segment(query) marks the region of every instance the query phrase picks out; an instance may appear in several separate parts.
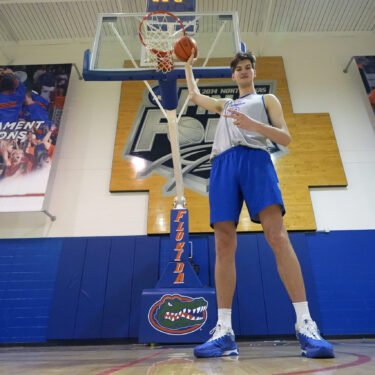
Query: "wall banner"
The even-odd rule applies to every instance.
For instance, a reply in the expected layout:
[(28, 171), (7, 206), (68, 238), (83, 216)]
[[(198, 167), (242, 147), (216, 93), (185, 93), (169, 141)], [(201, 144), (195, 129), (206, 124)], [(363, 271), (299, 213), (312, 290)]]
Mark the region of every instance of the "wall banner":
[(0, 212), (33, 211), (42, 211), (50, 173), (66, 95), (68, 87), (72, 64), (53, 64), (51, 65), (34, 65), (0, 66)]
[(355, 56), (355, 60), (361, 76), (372, 110), (375, 116), (375, 56)]

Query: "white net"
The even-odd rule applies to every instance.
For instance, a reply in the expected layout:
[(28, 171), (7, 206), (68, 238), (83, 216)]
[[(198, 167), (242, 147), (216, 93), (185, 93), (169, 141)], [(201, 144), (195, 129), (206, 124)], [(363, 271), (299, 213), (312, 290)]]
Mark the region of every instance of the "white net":
[(155, 14), (151, 13), (142, 20), (140, 26), (139, 33), (142, 43), (145, 47), (146, 51), (145, 62), (152, 65), (156, 70), (166, 73), (174, 69), (174, 60), (173, 53), (175, 41), (184, 34), (184, 29), (182, 23), (178, 18), (173, 16), (169, 13), (158, 13)]

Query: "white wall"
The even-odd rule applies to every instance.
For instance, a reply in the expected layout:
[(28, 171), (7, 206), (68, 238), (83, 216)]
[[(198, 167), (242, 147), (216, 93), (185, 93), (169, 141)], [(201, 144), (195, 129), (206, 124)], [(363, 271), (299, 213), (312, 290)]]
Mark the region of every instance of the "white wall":
[[(348, 188), (313, 189), (311, 193), (318, 230), (363, 229), (375, 229), (375, 132), (368, 113), (368, 106), (360, 78), (353, 63), (347, 75), (342, 72), (351, 55), (374, 55), (375, 34), (347, 35), (308, 35), (278, 34), (262, 37), (242, 36), (248, 47), (265, 56), (283, 56), (294, 112), (299, 113), (330, 112), (331, 117), (348, 182)], [(0, 213), (0, 238), (77, 236), (136, 235), (146, 234), (148, 197), (147, 193), (109, 193), (109, 186), (121, 83), (80, 81), (73, 70), (63, 117), (63, 124), (55, 157), (56, 173), (51, 183), (48, 210), (58, 218), (52, 223), (44, 213)], [(84, 49), (90, 48), (90, 44), (72, 42), (71, 44), (34, 46), (8, 46), (5, 52), (12, 61), (0, 54), (0, 64), (35, 64), (75, 62), (81, 70)]]
[[(70, 236), (131, 235), (146, 234), (148, 194), (144, 193), (128, 193), (110, 194), (109, 188), (121, 82), (87, 82), (79, 80), (76, 72), (72, 70), (71, 79), (64, 109), (61, 129), (58, 140), (57, 154), (54, 159), (56, 166), (56, 174), (51, 183), (48, 211), (58, 218), (53, 223), (44, 213), (0, 213), (0, 237), (47, 237)], [(7, 50), (7, 54), (15, 59), (12, 64), (68, 63), (75, 62), (82, 71), (83, 52), (91, 44), (76, 44), (22, 47)], [(0, 63), (5, 63), (4, 57)]]
[(326, 34), (300, 36), (288, 34), (280, 34), (271, 38), (266, 38), (261, 46), (264, 56), (278, 55), (283, 56), (294, 113), (311, 113), (326, 112), (330, 113), (334, 131), (348, 182), (348, 188), (315, 188), (310, 191), (318, 230), (338, 230), (375, 229), (375, 135), (374, 118), (370, 111), (370, 106), (358, 71), (353, 61), (347, 74), (342, 73), (352, 55), (375, 55), (375, 33), (358, 36), (337, 34), (330, 36)]

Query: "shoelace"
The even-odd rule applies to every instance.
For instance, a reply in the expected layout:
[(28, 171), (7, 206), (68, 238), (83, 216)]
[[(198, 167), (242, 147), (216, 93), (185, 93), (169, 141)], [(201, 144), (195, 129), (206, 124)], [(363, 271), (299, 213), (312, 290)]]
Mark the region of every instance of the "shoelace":
[(315, 322), (311, 320), (306, 320), (308, 319), (304, 320), (304, 324), (300, 332), (301, 333), (309, 337), (319, 340), (321, 339), (318, 329)]
[(228, 332), (224, 330), (222, 326), (219, 324), (218, 323), (210, 332), (209, 331), (210, 335), (214, 335), (207, 341), (212, 341), (217, 339), (225, 335), (230, 333), (228, 330)]
[(221, 335), (218, 333), (221, 331), (221, 327), (220, 325), (216, 325), (212, 330), (210, 330), (209, 334), (213, 336), (207, 341), (212, 341), (220, 337)]

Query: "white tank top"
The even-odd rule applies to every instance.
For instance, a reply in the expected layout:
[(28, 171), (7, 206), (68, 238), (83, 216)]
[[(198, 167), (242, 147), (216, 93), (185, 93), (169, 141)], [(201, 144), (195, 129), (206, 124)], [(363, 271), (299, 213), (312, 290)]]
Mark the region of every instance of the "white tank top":
[(250, 117), (262, 123), (271, 125), (265, 105), (263, 95), (259, 95), (254, 93), (255, 94), (248, 94), (235, 100), (229, 100), (225, 105), (218, 123), (216, 131), (212, 150), (210, 158), (211, 161), (217, 156), (228, 149), (236, 146), (241, 145), (253, 148), (262, 149), (268, 152), (267, 142), (267, 138), (259, 133), (242, 129), (233, 124), (233, 119), (224, 117), (223, 114), (232, 114), (227, 110), (230, 108), (246, 114)]

